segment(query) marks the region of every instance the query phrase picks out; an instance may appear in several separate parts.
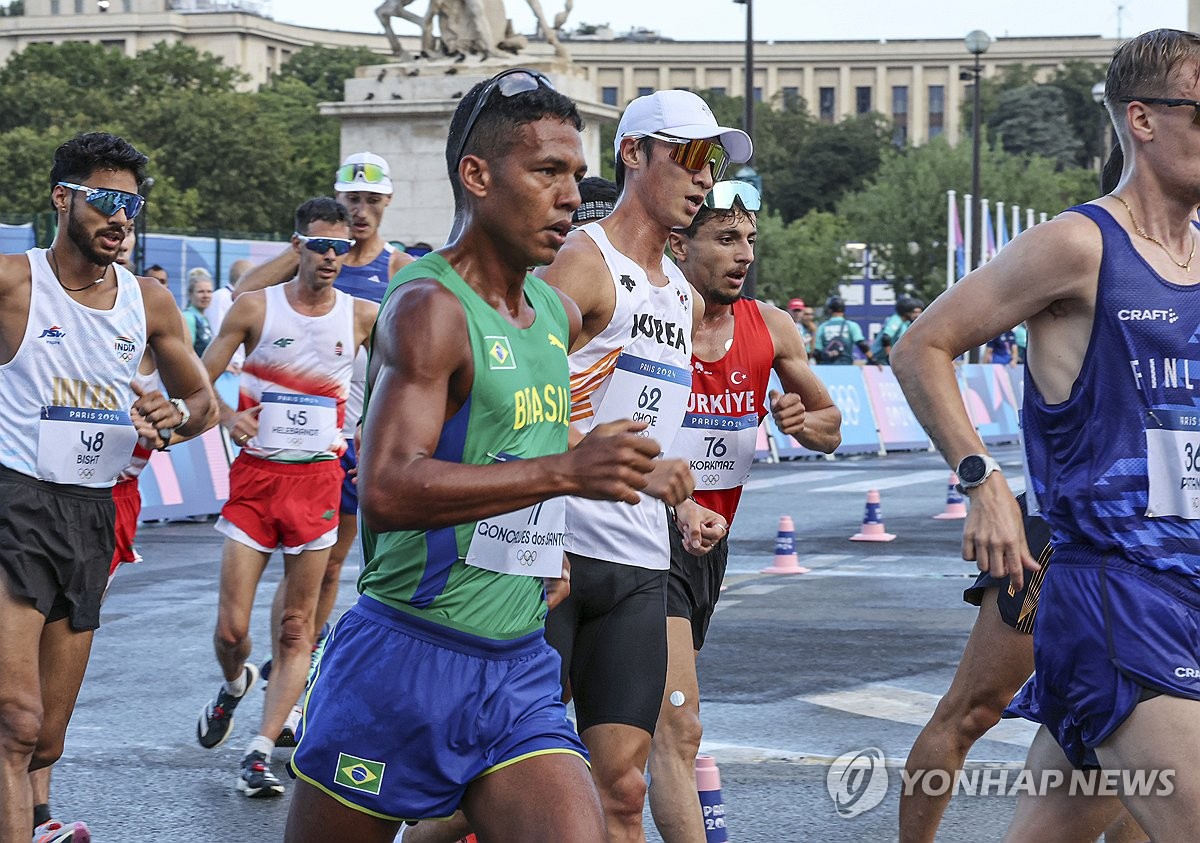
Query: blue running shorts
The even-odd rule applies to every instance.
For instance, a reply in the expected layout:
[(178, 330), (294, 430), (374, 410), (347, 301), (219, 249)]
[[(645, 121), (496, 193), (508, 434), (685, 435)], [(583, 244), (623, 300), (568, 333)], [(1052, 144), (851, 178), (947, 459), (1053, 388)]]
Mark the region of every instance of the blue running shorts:
[(1139, 702), (1159, 694), (1200, 700), (1200, 593), (1187, 577), (1151, 570), (1082, 545), (1055, 545), (1054, 558), (1043, 582), (1034, 632), (1035, 674), (1020, 691), (1004, 714), (1045, 724), (1076, 768), (1095, 764), (1094, 749), (1122, 724)]
[(364, 595), (341, 617), (328, 638), (307, 695), (298, 746), (291, 760), (292, 773), (345, 805), (386, 820), (446, 819), (458, 808), (469, 783), (496, 770), (537, 755), (564, 753), (587, 759), (586, 750), (567, 719), (559, 682), (560, 661), (540, 630), (509, 642), (483, 639), (412, 616)]
[(344, 514), (356, 515), (358, 511), (357, 487), (349, 473), (357, 467), (357, 459), (353, 437), (347, 437), (346, 442), (346, 450), (340, 458), (340, 464), (345, 473), (342, 483), (341, 491), (340, 512)]

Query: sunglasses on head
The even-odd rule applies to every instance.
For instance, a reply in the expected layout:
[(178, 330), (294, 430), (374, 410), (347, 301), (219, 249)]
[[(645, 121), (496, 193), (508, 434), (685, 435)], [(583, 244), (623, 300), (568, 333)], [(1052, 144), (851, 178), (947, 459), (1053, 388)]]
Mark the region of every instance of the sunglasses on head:
[(697, 172), (710, 164), (714, 182), (722, 179), (731, 163), (727, 152), (718, 142), (705, 139), (682, 139), (647, 132), (643, 135), (672, 145), (669, 154), (671, 159), (692, 172)]
[(453, 158), (455, 162), (461, 161), (466, 144), (482, 110), (494, 92), (498, 90), (501, 96), (506, 98), (534, 91), (541, 87), (552, 91), (556, 90), (547, 77), (536, 71), (520, 68), (515, 68), (499, 74), (487, 82), (478, 97), (473, 108), (464, 124)]
[(1123, 97), (1118, 101), (1122, 103), (1138, 102), (1146, 104), (1152, 104), (1161, 105), (1169, 107), (1183, 107), (1188, 106), (1193, 108), (1194, 112), (1192, 120), (1193, 124), (1200, 126), (1200, 101), (1177, 98), (1139, 97)]
[(718, 210), (733, 210), (737, 201), (746, 212), (758, 212), (761, 208), (761, 195), (755, 186), (747, 182), (734, 180), (716, 182), (706, 197), (704, 204), (709, 207)]
[(109, 188), (95, 188), (83, 185), (61, 181), (56, 184), (85, 194), (85, 201), (107, 217), (113, 217), (119, 210), (124, 210), (127, 219), (132, 220), (141, 212), (146, 201), (144, 197), (138, 194)]
[(371, 184), (378, 184), (387, 180), (388, 176), (380, 165), (372, 163), (343, 164), (336, 172), (336, 181), (343, 183), (359, 181)]
[(299, 240), (307, 249), (322, 256), (331, 249), (339, 256), (347, 254), (357, 241), (353, 239), (322, 237), (309, 237), (296, 232), (292, 235)]

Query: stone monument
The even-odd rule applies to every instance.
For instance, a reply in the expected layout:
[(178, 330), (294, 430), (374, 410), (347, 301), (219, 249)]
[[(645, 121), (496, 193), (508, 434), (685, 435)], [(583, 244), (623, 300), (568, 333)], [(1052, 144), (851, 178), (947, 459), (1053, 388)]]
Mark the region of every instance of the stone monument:
[[(595, 89), (582, 69), (572, 63), (556, 34), (571, 6), (554, 18), (554, 27), (543, 26), (546, 43), (529, 45), (522, 36), (514, 36), (500, 0), (431, 0), (423, 17), (407, 10), (414, 0), (391, 0), (376, 10), (422, 26), (419, 51), (408, 51), (393, 32), (389, 37), (400, 59), (394, 63), (360, 67), (346, 83), (343, 102), (322, 104), (321, 113), (339, 118), (341, 125), (341, 155), (368, 150), (383, 156), (389, 163), (395, 193), (380, 230), (385, 238), (409, 245), (423, 241), (435, 248), (442, 246), (453, 224), (453, 201), (445, 161), (445, 147), (450, 121), (461, 97), (474, 85), (509, 67), (528, 67), (547, 75), (557, 90), (575, 101), (585, 122), (583, 141), (590, 172), (598, 175), (600, 162), (599, 126), (606, 122), (617, 122), (620, 110), (595, 101)], [(543, 22), (539, 0), (528, 0)]]

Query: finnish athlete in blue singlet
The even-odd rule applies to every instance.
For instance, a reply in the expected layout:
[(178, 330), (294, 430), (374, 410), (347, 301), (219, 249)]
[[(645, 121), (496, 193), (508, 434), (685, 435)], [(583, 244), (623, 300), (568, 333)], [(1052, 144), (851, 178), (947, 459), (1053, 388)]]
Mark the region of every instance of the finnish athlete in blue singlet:
[[(1025, 320), (1029, 327), (1024, 427), (1032, 489), (1053, 532), (1054, 564), (1045, 572), (1034, 633), (1035, 673), (1009, 709), (1043, 724), (1026, 764), (1034, 775), (1097, 763), (1118, 775), (1117, 794), (1153, 840), (1192, 840), (1200, 818), (1200, 588), (1200, 286), (1190, 271), (1200, 236), (1192, 224), (1200, 199), (1194, 161), (1200, 160), (1200, 135), (1191, 101), (1200, 100), (1200, 35), (1158, 29), (1129, 40), (1114, 53), (1105, 84), (1105, 101), (1125, 154), (1123, 177), (1114, 192), (1029, 230), (937, 301), (898, 345), (892, 363), (913, 408), (973, 499), (963, 536), (963, 557), (1020, 588), (1026, 568), (1037, 569), (1024, 542), (1019, 512), (996, 462), (987, 455), (955, 392), (952, 358)], [(1022, 797), (1007, 839), (1042, 839), (1056, 807), (1070, 801)]]

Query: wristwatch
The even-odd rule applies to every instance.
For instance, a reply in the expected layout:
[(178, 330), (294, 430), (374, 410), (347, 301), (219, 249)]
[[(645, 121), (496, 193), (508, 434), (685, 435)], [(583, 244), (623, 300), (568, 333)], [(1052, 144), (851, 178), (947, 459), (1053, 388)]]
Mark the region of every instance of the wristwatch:
[(171, 398), (167, 400), (180, 412), (182, 419), (176, 427), (172, 428), (162, 428), (157, 431), (160, 438), (163, 444), (158, 450), (163, 451), (167, 450), (171, 439), (175, 430), (187, 424), (190, 418), (190, 410), (183, 399), (175, 398)]
[(988, 454), (973, 454), (965, 457), (960, 461), (955, 472), (959, 481), (956, 487), (960, 493), (964, 493), (968, 490), (982, 485), (993, 472), (1002, 470), (1000, 464)]

